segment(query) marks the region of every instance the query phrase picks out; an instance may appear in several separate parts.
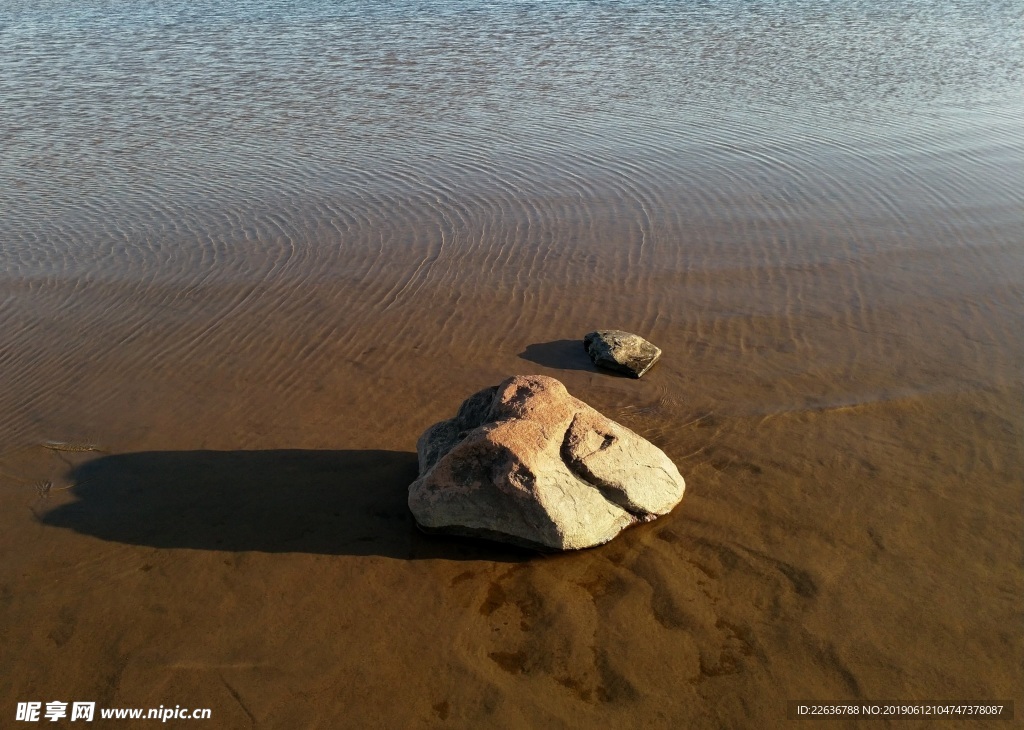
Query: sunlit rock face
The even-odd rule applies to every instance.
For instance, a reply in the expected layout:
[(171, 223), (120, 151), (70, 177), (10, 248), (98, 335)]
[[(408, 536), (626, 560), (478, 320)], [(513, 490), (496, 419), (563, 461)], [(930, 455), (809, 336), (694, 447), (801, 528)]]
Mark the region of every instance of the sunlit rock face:
[(409, 488), (409, 505), (419, 525), (426, 530), (481, 537), (543, 549), (568, 550), (595, 546), (609, 541), (627, 527), (668, 513), (681, 500), (686, 485), (677, 468), (660, 449), (572, 396), (558, 380), (542, 376), (515, 376), (469, 397), (454, 418), (432, 425), (418, 440), (420, 476)]

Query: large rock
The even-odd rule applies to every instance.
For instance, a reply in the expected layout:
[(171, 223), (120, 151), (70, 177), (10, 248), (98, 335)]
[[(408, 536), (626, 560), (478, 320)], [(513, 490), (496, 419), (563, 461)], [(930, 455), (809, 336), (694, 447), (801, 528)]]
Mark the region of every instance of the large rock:
[(419, 525), (426, 530), (488, 538), (533, 547), (565, 550), (591, 547), (612, 540), (623, 528), (667, 514), (682, 499), (685, 483), (675, 466), (660, 449), (572, 396), (558, 380), (543, 376), (516, 376), (466, 399), (454, 418), (432, 425), (418, 440), (420, 476), (409, 488), (409, 505)]
[(631, 333), (619, 330), (597, 330), (584, 336), (584, 346), (592, 360), (598, 366), (638, 378), (653, 366), (662, 353), (661, 349), (639, 336)]

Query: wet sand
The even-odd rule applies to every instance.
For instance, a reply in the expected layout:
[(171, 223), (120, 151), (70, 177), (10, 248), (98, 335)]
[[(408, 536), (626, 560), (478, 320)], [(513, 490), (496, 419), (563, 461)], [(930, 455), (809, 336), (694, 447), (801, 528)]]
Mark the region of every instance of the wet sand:
[[(1003, 69), (1007, 86), (973, 94), (974, 61), (962, 61), (933, 99), (912, 83), (866, 111), (857, 99), (814, 98), (807, 109), (762, 101), (722, 111), (695, 80), (686, 87), (700, 108), (627, 116), (591, 108), (577, 120), (545, 107), (466, 118), (455, 132), (433, 119), (428, 142), (411, 132), (368, 142), (349, 118), (350, 146), (312, 132), (292, 144), (262, 128), (251, 149), (190, 138), (182, 151), (136, 147), (130, 128), (85, 148), (77, 166), (52, 167), (29, 134), (0, 167), (5, 190), (0, 256), (0, 713), (24, 701), (96, 701), (100, 707), (211, 707), (214, 727), (768, 727), (786, 724), (786, 700), (887, 702), (1021, 700), (1024, 257), (1024, 127), (1016, 64)], [(559, 377), (573, 394), (657, 444), (678, 464), (689, 488), (675, 512), (597, 549), (555, 557), (418, 533), (405, 504), (419, 434), (475, 391), (517, 372)], [(664, 349), (662, 360), (639, 382), (594, 371), (580, 337), (600, 326), (636, 331)], [(191, 154), (195, 162), (158, 171), (151, 163)], [(219, 133), (205, 116), (181, 134)], [(881, 87), (854, 79), (852, 96)], [(111, 158), (117, 138), (130, 150)]]

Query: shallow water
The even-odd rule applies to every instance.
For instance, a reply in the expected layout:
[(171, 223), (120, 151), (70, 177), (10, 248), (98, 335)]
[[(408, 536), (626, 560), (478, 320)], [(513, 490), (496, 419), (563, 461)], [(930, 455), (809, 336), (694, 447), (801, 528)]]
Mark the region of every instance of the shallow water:
[[(0, 546), (0, 661), (4, 701), (99, 699), (112, 706), (207, 705), (225, 725), (428, 726), (728, 725), (782, 722), (786, 700), (1018, 700), (1020, 682), (1024, 163), (1024, 19), (1018, 2), (748, 2), (348, 3), (302, 2), (24, 3), (0, 0), (0, 383)], [(689, 481), (686, 499), (672, 515), (586, 554), (544, 559), (417, 535), (403, 506), (417, 435), (476, 389), (530, 371), (559, 377), (574, 394), (663, 447)], [(587, 330), (609, 326), (640, 332), (666, 350), (662, 361), (640, 382), (595, 373), (577, 342)], [(53, 440), (105, 452), (45, 448)]]

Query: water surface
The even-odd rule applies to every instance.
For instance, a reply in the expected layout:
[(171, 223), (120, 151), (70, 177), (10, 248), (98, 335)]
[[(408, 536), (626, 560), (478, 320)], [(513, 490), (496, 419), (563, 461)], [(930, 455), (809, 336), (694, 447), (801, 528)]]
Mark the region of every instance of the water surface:
[[(1017, 1), (446, 2), (0, 2), (0, 377), (1, 653), (6, 701), (103, 698), (110, 705), (206, 705), (227, 724), (391, 726), (731, 725), (784, 716), (786, 699), (945, 700), (1012, 698), (1020, 686), (1022, 339), (1024, 328), (1024, 16)], [(417, 436), (476, 389), (532, 371), (558, 377), (579, 397), (658, 444), (681, 466), (689, 492), (674, 515), (582, 555), (542, 560), (418, 536), (402, 506)], [(570, 344), (598, 326), (636, 330), (666, 350), (662, 362), (639, 382), (596, 373)], [(99, 446), (108, 453), (53, 451), (47, 441)]]

